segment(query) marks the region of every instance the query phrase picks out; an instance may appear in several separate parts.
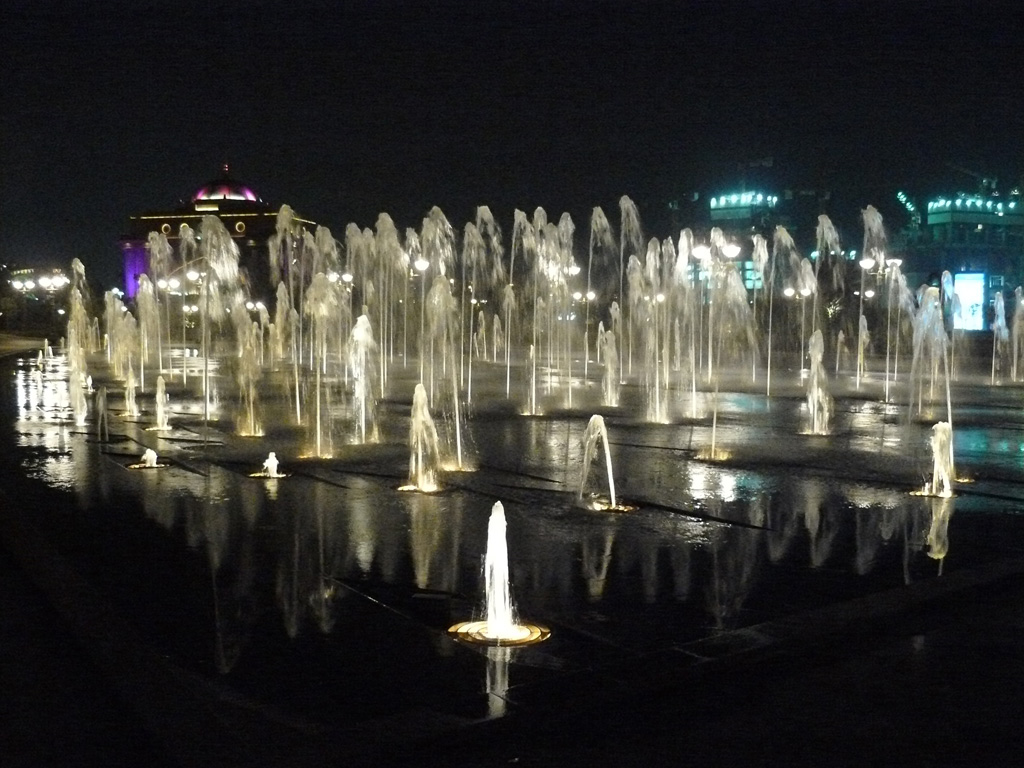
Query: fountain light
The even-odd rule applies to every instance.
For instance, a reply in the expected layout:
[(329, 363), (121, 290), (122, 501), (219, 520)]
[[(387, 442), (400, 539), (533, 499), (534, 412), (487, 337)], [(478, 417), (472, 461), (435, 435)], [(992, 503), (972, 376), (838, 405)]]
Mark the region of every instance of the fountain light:
[(163, 468), (169, 466), (168, 464), (159, 462), (156, 452), (152, 449), (146, 449), (143, 454), (141, 462), (134, 463), (128, 465), (128, 469), (134, 470)]
[(457, 639), (471, 643), (495, 646), (516, 646), (540, 642), (550, 637), (550, 630), (542, 625), (517, 622), (510, 593), (505, 513), (500, 501), (493, 505), (489, 521), (484, 570), (485, 580), (485, 619), (458, 623), (448, 629), (448, 633)]

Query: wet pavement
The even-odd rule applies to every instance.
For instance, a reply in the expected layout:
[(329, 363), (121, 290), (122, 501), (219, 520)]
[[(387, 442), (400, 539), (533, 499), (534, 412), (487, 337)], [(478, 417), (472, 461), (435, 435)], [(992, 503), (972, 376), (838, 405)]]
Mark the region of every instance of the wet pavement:
[[(869, 442), (868, 463), (849, 467), (796, 437), (731, 469), (696, 463), (673, 441), (686, 426), (617, 425), (612, 432), (628, 490), (646, 505), (628, 518), (588, 517), (560, 499), (572, 494), (562, 460), (582, 429), (575, 418), (485, 423), (491, 438), (480, 447), (487, 470), (467, 475), (437, 499), (392, 494), (404, 461), (401, 452), (348, 453), (345, 464), (305, 463), (297, 482), (272, 489), (245, 479), (242, 470), (261, 456), (224, 433), (197, 452), (194, 419), (157, 443), (138, 426), (123, 424), (126, 443), (98, 448), (73, 428), (54, 430), (46, 406), (20, 411), (18, 447), (3, 464), (2, 525), (3, 670), (3, 748), (23, 765), (79, 765), (102, 753), (110, 764), (152, 765), (583, 764), (726, 765), (1005, 764), (1021, 745), (1015, 728), (1024, 631), (1024, 568), (1016, 433), (983, 423), (1002, 403), (989, 403), (968, 419), (961, 437), (965, 464), (982, 470), (952, 508), (906, 497), (906, 481), (907, 437), (873, 432), (886, 416), (848, 399), (842, 437), (820, 443), (825, 451)], [(486, 508), (497, 494), (508, 499), (514, 572), (526, 612), (555, 626), (551, 642), (512, 653), (466, 649), (443, 637), (448, 621), (473, 611)], [(778, 411), (741, 422), (751, 404), (738, 395), (722, 432), (741, 453), (777, 427)], [(157, 445), (175, 464), (164, 475), (129, 474), (123, 467), (145, 443)], [(663, 453), (686, 469), (668, 477), (655, 466)]]

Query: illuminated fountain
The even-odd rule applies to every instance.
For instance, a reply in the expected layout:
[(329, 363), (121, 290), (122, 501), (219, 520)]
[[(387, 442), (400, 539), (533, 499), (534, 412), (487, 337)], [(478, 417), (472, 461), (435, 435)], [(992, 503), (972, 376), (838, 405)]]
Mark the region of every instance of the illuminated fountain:
[(828, 390), (828, 382), (822, 360), (824, 352), (824, 344), (822, 331), (818, 328), (812, 335), (809, 346), (810, 370), (807, 385), (807, 400), (811, 434), (822, 435), (828, 434), (832, 408), (832, 398)]
[(140, 462), (129, 464), (128, 468), (133, 470), (163, 468), (169, 466), (169, 464), (159, 462), (157, 454), (154, 449), (148, 448), (144, 451)]
[(125, 416), (128, 418), (137, 418), (139, 415), (139, 409), (137, 404), (136, 391), (137, 386), (133, 368), (129, 365), (125, 383), (125, 393), (124, 397), (125, 403)]
[(925, 484), (924, 494), (944, 498), (952, 497), (952, 481), (954, 469), (952, 442), (952, 430), (949, 422), (938, 422), (933, 426), (930, 440), (933, 460), (932, 480)]
[(353, 407), (356, 425), (356, 435), (358, 442), (364, 443), (377, 439), (377, 427), (374, 409), (374, 395), (373, 376), (375, 368), (372, 357), (378, 346), (374, 340), (370, 322), (366, 315), (360, 315), (351, 334), (349, 344), (349, 368), (353, 384)]
[(427, 392), (422, 383), (418, 383), (415, 388), (412, 407), (409, 440), (410, 444), (409, 481), (407, 485), (401, 486), (398, 490), (431, 493), (439, 490), (437, 474), (440, 468), (439, 441), (437, 431), (429, 411)]
[(287, 477), (288, 475), (279, 471), (279, 461), (275, 452), (271, 451), (263, 463), (261, 471), (249, 474), (251, 477), (277, 479)]
[(155, 400), (155, 406), (156, 420), (155, 429), (160, 431), (169, 430), (170, 428), (167, 410), (168, 399), (164, 377), (161, 375), (157, 377)]
[(449, 628), (448, 632), (458, 639), (473, 643), (491, 645), (525, 645), (542, 641), (550, 637), (550, 629), (540, 625), (519, 623), (512, 602), (510, 591), (506, 534), (506, 522), (503, 504), (499, 501), (493, 505), (488, 525), (487, 546), (484, 569), (485, 585), (485, 612), (483, 620), (459, 623)]
[(636, 508), (619, 504), (616, 495), (612, 463), (609, 449), (607, 429), (603, 417), (595, 414), (591, 417), (583, 437), (583, 459), (580, 483), (577, 498), (582, 503), (590, 469), (597, 452), (599, 441), (604, 451), (608, 493), (607, 498), (596, 496), (589, 496), (585, 505), (592, 509), (620, 511), (629, 511)]

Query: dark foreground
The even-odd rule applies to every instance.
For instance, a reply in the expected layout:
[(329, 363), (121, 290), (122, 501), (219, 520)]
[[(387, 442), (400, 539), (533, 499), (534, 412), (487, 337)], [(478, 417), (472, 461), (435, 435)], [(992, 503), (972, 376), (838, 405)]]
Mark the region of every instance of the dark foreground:
[[(20, 564), (26, 558), (37, 564), (53, 553), (38, 550), (28, 534), (5, 525), (0, 561), (0, 682), (0, 745), (6, 766), (68, 765), (361, 765), (680, 765), (1012, 765), (1024, 744), (1019, 726), (1020, 680), (1024, 678), (1024, 564), (1012, 560), (960, 572), (909, 594), (899, 590), (793, 621), (784, 642), (762, 643), (747, 630), (717, 639), (719, 658), (695, 671), (660, 667), (657, 661), (583, 677), (555, 694), (556, 704), (542, 701), (516, 717), (406, 733), (400, 728), (369, 729), (335, 744), (313, 733), (291, 762), (279, 743), (303, 736), (270, 731), (239, 716), (235, 702), (204, 698), (205, 712), (183, 711), (178, 681), (147, 668), (145, 653), (134, 658), (131, 636), (109, 637), (119, 631), (118, 623), (98, 620), (94, 606), (80, 612), (81, 601), (51, 600)], [(19, 485), (9, 480), (0, 500), (9, 511)], [(69, 593), (89, 586), (68, 584)]]

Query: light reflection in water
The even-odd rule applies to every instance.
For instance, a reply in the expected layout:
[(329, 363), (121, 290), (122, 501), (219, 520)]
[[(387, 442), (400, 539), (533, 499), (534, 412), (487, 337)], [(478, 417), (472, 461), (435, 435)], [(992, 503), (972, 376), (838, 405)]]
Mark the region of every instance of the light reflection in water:
[[(825, 566), (863, 576), (891, 562), (910, 580), (919, 555), (943, 556), (948, 550), (949, 514), (930, 513), (922, 501), (880, 486), (770, 470), (744, 469), (689, 460), (671, 445), (690, 430), (663, 426), (624, 437), (611, 450), (635, 490), (653, 494), (652, 501), (753, 526), (740, 528), (646, 507), (624, 516), (592, 514), (545, 499), (541, 504), (509, 504), (512, 584), (518, 601), (531, 616), (570, 615), (589, 608), (610, 616), (621, 610), (661, 610), (665, 604), (699, 602), (718, 628), (741, 626), (758, 583), (775, 579), (774, 567)], [(127, 473), (90, 438), (28, 409), (27, 404), (60, 397), (33, 384), (31, 371), (22, 371), (13, 390), (23, 407), (17, 421), (21, 447), (43, 450), (39, 471), (51, 485), (74, 489), (82, 506), (115, 507), (131, 496), (147, 516), (205, 557), (209, 567), (216, 637), (214, 657), (222, 673), (234, 668), (260, 612), (259, 601), (273, 597), (289, 637), (308, 631), (335, 632), (340, 581), (478, 595), (480, 570), (489, 500), (454, 490), (441, 496), (397, 495), (376, 480), (352, 475), (346, 488), (296, 476), (283, 483), (254, 479), (214, 466), (204, 475), (176, 467), (161, 473)], [(578, 463), (583, 421), (526, 419), (495, 428), (492, 442), (506, 469), (556, 481), (569, 474), (566, 456)], [(501, 660), (497, 658), (488, 690), (502, 690)], [(656, 453), (643, 446), (654, 439), (660, 443)]]

